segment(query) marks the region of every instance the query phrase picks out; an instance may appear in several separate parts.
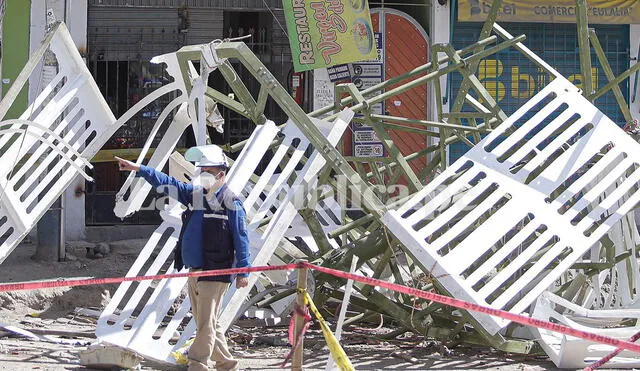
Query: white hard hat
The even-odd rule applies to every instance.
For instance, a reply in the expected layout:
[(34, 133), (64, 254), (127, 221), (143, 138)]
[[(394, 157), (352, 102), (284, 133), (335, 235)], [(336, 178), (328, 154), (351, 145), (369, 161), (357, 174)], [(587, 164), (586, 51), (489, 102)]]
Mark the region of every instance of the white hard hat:
[(220, 147), (216, 145), (207, 145), (203, 146), (191, 147), (185, 154), (185, 159), (192, 162), (195, 162), (197, 167), (223, 167), (228, 169), (229, 165), (226, 156)]

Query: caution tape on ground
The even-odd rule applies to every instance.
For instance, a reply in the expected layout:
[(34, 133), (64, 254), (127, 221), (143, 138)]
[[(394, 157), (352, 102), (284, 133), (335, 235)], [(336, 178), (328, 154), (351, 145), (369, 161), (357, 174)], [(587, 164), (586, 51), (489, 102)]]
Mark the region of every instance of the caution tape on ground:
[(308, 292), (304, 289), (305, 302), (316, 317), (320, 325), (324, 337), (332, 357), (337, 367), (342, 371), (351, 371), (355, 370), (347, 355), (332, 332), (324, 319), (313, 302)]
[(307, 263), (302, 263), (307, 267), (324, 273), (364, 283), (370, 285), (388, 289), (398, 292), (422, 298), (431, 301), (461, 309), (469, 311), (474, 311), (491, 315), (529, 326), (545, 329), (598, 343), (609, 345), (618, 348), (640, 353), (640, 344), (632, 343), (628, 341), (622, 340), (574, 329), (563, 325), (553, 323), (498, 309), (488, 307), (453, 298), (437, 294), (433, 292), (428, 292), (413, 288), (376, 279), (314, 265)]
[(170, 353), (173, 358), (175, 359), (176, 363), (176, 364), (181, 365), (183, 366), (188, 365), (188, 358), (187, 354), (188, 350), (195, 339), (191, 338), (186, 342), (185, 343), (182, 347), (175, 351)]
[(148, 276), (70, 280), (40, 281), (4, 284), (0, 284), (0, 292), (38, 289), (47, 288), (119, 283), (136, 281), (224, 275), (267, 271), (286, 270), (298, 268), (307, 268), (335, 276), (341, 278), (348, 279), (410, 295), (449, 306), (464, 310), (478, 312), (506, 319), (519, 324), (540, 328), (598, 343), (609, 345), (613, 347), (640, 353), (640, 344), (574, 329), (567, 326), (533, 318), (526, 316), (484, 306), (422, 290), (359, 275), (319, 266), (304, 262), (299, 263), (274, 266), (264, 266), (180, 273), (167, 274)]

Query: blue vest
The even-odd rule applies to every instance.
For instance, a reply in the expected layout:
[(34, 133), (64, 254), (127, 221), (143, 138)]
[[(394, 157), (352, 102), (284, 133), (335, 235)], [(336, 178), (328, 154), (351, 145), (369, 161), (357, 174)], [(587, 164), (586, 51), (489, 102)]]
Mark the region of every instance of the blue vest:
[[(204, 270), (227, 269), (233, 267), (235, 255), (235, 249), (232, 235), (228, 220), (227, 206), (233, 205), (234, 201), (238, 200), (237, 196), (230, 191), (224, 186), (210, 204), (205, 201), (204, 204), (205, 208), (202, 220), (201, 233), (201, 243), (200, 250), (202, 254), (202, 267), (192, 267)], [(177, 245), (174, 251), (175, 259), (175, 268), (178, 270), (182, 269), (184, 265), (182, 257), (183, 243), (183, 237), (189, 223), (193, 222), (192, 217), (195, 211), (189, 208), (182, 215), (182, 227)], [(231, 282), (231, 275), (224, 275), (222, 276), (216, 276), (200, 277), (198, 281), (208, 281)]]

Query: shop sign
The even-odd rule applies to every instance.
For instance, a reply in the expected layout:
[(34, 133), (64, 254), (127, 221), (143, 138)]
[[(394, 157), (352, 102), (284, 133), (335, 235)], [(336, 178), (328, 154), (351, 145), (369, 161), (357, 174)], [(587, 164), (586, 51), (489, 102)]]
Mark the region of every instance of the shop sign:
[(283, 3), (290, 44), (293, 56), (294, 68), (296, 72), (370, 59), (377, 59), (377, 54), (369, 9), (368, 0), (315, 0), (284, 0)]
[[(491, 96), (499, 103), (506, 99), (508, 101), (521, 100), (525, 101), (531, 98), (545, 86), (549, 83), (549, 76), (542, 70), (535, 68), (529, 68), (516, 64), (512, 59), (485, 59), (480, 62), (478, 70), (478, 78)], [(574, 73), (565, 77), (579, 88), (583, 90), (583, 76), (579, 73)], [(599, 77), (601, 73), (600, 68), (593, 66), (591, 76), (592, 86), (600, 86), (600, 82)]]
[[(504, 1), (500, 7), (497, 20), (503, 22), (531, 22), (554, 23), (576, 23), (577, 6), (575, 0), (557, 0), (551, 1), (529, 0), (513, 0), (511, 1)], [(636, 0), (589, 0), (587, 7), (587, 16), (589, 24), (635, 24), (640, 23), (640, 3)], [(464, 22), (481, 22), (485, 20), (490, 11), (492, 1), (471, 0), (467, 1), (458, 1), (458, 20)]]
[(328, 73), (331, 82), (351, 81), (351, 74), (350, 69), (348, 64), (342, 64), (334, 66), (326, 68)]

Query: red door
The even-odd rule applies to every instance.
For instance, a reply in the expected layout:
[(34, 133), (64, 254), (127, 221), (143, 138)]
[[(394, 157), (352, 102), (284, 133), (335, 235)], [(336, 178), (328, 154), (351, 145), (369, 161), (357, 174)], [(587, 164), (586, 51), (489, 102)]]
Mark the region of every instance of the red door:
[[(384, 49), (385, 75), (386, 80), (403, 74), (428, 62), (429, 56), (429, 44), (427, 34), (419, 23), (407, 14), (394, 9), (384, 8), (371, 9), (372, 20), (374, 31), (383, 33)], [(389, 115), (424, 120), (428, 120), (427, 103), (427, 85), (422, 85), (385, 101), (385, 113)], [(405, 156), (417, 152), (426, 148), (428, 139), (425, 135), (396, 130), (387, 130), (395, 144)], [(422, 156), (409, 163), (417, 175), (427, 164), (427, 156)], [(415, 126), (423, 129), (425, 127)]]

